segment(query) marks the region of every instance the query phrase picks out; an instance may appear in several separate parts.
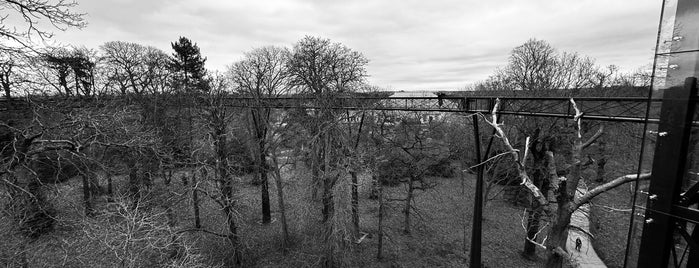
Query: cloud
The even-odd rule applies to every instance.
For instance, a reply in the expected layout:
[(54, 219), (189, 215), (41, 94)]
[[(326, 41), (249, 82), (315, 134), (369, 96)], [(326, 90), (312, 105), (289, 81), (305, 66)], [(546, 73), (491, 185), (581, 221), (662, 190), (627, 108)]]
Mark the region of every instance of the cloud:
[(630, 0), (528, 1), (506, 0), (476, 1), (454, 0), (386, 0), (382, 1), (360, 0), (260, 0), (256, 1), (174, 0), (103, 0), (99, 1), (81, 1), (79, 9), (88, 13), (89, 26), (81, 31), (74, 30), (56, 35), (58, 41), (96, 48), (105, 41), (121, 40), (153, 45), (169, 52), (171, 42), (182, 36), (187, 36), (199, 45), (203, 54), (208, 57), (207, 68), (223, 70), (227, 65), (241, 58), (244, 52), (256, 47), (267, 45), (290, 46), (305, 35), (322, 36), (361, 52), (370, 60), (368, 67), (369, 81), (379, 86), (410, 90), (427, 89), (456, 89), (485, 78), (498, 66), (504, 65), (512, 48), (533, 37), (546, 40), (562, 51), (577, 51), (597, 59), (600, 64), (615, 64), (629, 70), (645, 64), (651, 59), (660, 5), (653, 0)]

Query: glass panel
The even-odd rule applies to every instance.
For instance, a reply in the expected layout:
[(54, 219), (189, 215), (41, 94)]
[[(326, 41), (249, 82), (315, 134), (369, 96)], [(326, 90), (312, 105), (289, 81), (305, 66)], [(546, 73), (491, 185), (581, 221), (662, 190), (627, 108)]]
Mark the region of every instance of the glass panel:
[[(699, 55), (695, 50), (699, 49), (699, 39), (697, 35), (699, 31), (699, 5), (695, 1), (679, 0), (671, 0), (664, 3), (664, 14), (662, 15), (657, 49), (656, 53), (654, 75), (652, 84), (651, 99), (662, 99), (664, 92), (673, 87), (682, 86), (687, 77), (698, 77), (697, 66)], [(637, 263), (641, 237), (645, 223), (645, 210), (648, 200), (648, 193), (649, 181), (636, 183), (634, 207), (635, 209), (630, 221), (626, 260), (626, 267), (638, 267)], [(643, 149), (640, 155), (640, 166), (639, 171), (648, 172), (652, 168), (655, 145), (658, 137), (657, 129), (658, 125), (651, 120), (651, 124), (647, 125), (646, 135), (643, 142)], [(686, 267), (686, 258), (682, 260), (683, 251), (687, 244), (679, 233), (678, 228), (674, 238), (675, 244), (671, 256), (670, 267)], [(648, 118), (653, 119), (659, 118), (660, 108), (660, 102), (653, 102), (648, 111)], [(696, 179), (696, 175), (694, 178), (686, 177), (683, 183), (683, 191), (689, 188)], [(696, 151), (696, 141), (690, 145), (690, 151)], [(694, 161), (692, 156), (689, 161)], [(693, 226), (688, 230), (693, 230)]]

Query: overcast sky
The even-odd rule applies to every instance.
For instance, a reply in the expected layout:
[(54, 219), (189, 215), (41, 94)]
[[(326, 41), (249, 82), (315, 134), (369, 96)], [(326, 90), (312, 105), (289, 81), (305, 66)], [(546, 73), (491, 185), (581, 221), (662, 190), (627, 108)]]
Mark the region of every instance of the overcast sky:
[(498, 66), (505, 65), (510, 50), (530, 38), (544, 39), (560, 50), (576, 51), (594, 58), (602, 65), (615, 64), (626, 70), (631, 71), (651, 62), (662, 0), (362, 0), (188, 0), (79, 0), (78, 11), (87, 13), (88, 27), (56, 34), (55, 40), (62, 43), (95, 48), (107, 41), (120, 40), (155, 46), (171, 53), (170, 43), (180, 36), (186, 36), (198, 44), (203, 55), (207, 57), (207, 69), (222, 70), (228, 65), (240, 59), (243, 53), (253, 48), (268, 45), (291, 46), (305, 35), (320, 36), (345, 45), (364, 54), (370, 61), (367, 67), (370, 83), (395, 90), (454, 90), (486, 78)]

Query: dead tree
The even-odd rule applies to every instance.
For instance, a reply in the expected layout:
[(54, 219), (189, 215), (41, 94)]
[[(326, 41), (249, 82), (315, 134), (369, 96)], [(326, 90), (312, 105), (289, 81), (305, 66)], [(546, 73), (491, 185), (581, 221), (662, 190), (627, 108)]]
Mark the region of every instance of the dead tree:
[(534, 201), (546, 211), (551, 226), (546, 236), (539, 243), (536, 236), (542, 231), (538, 231), (533, 239), (527, 238), (529, 242), (546, 250), (547, 254), (546, 267), (562, 267), (569, 258), (568, 250), (566, 246), (568, 238), (568, 231), (572, 213), (583, 204), (590, 202), (593, 198), (602, 193), (626, 183), (649, 178), (650, 173), (624, 175), (594, 188), (578, 198), (575, 194), (582, 178), (581, 174), (585, 161), (582, 155), (583, 150), (590, 146), (602, 135), (603, 131), (602, 127), (592, 136), (584, 141), (581, 128), (583, 114), (578, 108), (574, 100), (569, 100), (576, 113), (573, 119), (575, 130), (571, 152), (571, 161), (569, 165), (567, 177), (558, 177), (553, 151), (545, 151), (547, 167), (547, 183), (550, 190), (543, 192), (532, 180), (526, 170), (525, 165), (530, 149), (530, 137), (526, 139), (524, 151), (520, 158), (520, 150), (515, 149), (511, 144), (503, 129), (504, 123), (496, 123), (498, 118), (497, 112), (500, 106), (500, 100), (497, 99), (492, 111), (492, 119), (488, 123), (496, 130), (497, 136), (502, 142), (515, 162), (521, 183), (532, 195)]

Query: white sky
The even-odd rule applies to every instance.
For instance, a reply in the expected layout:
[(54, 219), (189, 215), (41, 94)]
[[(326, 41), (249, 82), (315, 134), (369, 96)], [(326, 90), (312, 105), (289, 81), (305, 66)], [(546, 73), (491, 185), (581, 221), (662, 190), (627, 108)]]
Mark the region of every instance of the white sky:
[(345, 45), (364, 54), (370, 61), (367, 67), (371, 84), (396, 90), (454, 90), (486, 78), (498, 66), (505, 65), (510, 50), (530, 38), (546, 40), (559, 50), (576, 51), (594, 58), (602, 65), (615, 64), (628, 72), (651, 62), (662, 0), (355, 0), (143, 0), (79, 0), (78, 11), (87, 13), (88, 26), (83, 29), (56, 33), (55, 41), (97, 49), (104, 42), (118, 40), (155, 46), (171, 53), (170, 43), (184, 35), (198, 44), (207, 61), (207, 69), (220, 70), (241, 58), (243, 53), (253, 48), (268, 45), (291, 46), (305, 35), (320, 36)]

